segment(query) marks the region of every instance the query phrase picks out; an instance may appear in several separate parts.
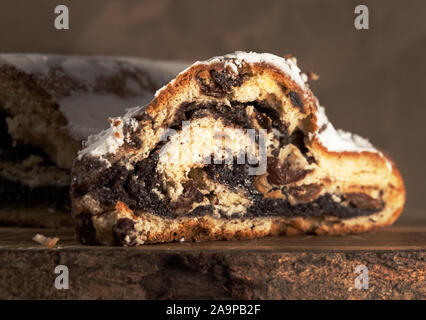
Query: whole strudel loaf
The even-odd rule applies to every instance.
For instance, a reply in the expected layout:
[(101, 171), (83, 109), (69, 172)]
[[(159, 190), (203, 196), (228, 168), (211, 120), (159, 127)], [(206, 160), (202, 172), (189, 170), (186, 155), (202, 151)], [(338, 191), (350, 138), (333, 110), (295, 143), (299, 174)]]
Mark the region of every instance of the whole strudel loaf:
[[(36, 54), (0, 54), (0, 225), (55, 226), (72, 223), (69, 218), (69, 193), (70, 169), (77, 152), (81, 147), (81, 141), (107, 127), (107, 117), (121, 115), (129, 107), (146, 104), (153, 98), (155, 91), (174, 77), (177, 73), (185, 68), (186, 64), (119, 57), (46, 55)], [(59, 211), (67, 214), (58, 215)]]

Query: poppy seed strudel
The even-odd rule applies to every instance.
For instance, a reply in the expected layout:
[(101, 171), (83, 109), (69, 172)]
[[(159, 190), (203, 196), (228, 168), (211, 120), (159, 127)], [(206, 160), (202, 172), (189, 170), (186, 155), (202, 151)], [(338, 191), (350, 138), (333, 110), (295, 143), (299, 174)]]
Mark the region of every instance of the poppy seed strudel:
[(307, 83), (308, 76), (302, 73), (292, 57), (282, 58), (269, 54), (237, 52), (233, 54), (195, 63), (157, 92), (153, 100), (145, 107), (132, 109), (122, 117), (110, 119), (110, 128), (90, 138), (75, 160), (72, 171), (71, 199), (78, 237), (82, 243), (95, 244), (137, 245), (157, 242), (247, 239), (272, 235), (290, 235), (300, 233), (331, 234), (357, 233), (392, 224), (402, 211), (405, 199), (405, 191), (400, 173), (391, 159), (367, 140), (353, 134), (334, 129)]

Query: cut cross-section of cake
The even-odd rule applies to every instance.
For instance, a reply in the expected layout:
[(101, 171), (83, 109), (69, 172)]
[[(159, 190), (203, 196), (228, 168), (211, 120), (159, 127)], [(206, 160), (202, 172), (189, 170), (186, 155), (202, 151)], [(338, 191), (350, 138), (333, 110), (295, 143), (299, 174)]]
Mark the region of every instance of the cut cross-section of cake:
[(330, 234), (358, 233), (392, 224), (402, 211), (405, 199), (404, 185), (397, 167), (389, 157), (377, 149), (366, 139), (334, 128), (307, 84), (308, 76), (302, 73), (293, 57), (282, 58), (269, 54), (238, 52), (193, 64), (155, 94), (154, 98), (147, 106), (130, 110), (122, 117), (110, 119), (110, 128), (90, 138), (75, 160), (72, 171), (71, 199), (78, 237), (82, 243), (97, 244), (135, 245), (174, 241), (193, 241), (247, 239), (272, 235), (291, 235), (299, 233)]

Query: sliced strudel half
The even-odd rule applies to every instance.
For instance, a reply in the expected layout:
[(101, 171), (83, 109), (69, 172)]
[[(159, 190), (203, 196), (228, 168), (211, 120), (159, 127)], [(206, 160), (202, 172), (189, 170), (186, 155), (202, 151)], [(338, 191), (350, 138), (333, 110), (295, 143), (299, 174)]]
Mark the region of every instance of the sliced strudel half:
[(110, 128), (90, 138), (74, 163), (72, 173), (71, 200), (79, 239), (84, 243), (116, 244), (128, 246), (159, 242), (246, 239), (271, 235), (290, 235), (299, 233), (332, 234), (358, 233), (392, 224), (401, 212), (404, 204), (405, 192), (401, 175), (391, 159), (367, 140), (353, 134), (335, 129), (330, 122), (307, 84), (308, 76), (302, 73), (293, 57), (283, 58), (268, 54), (238, 52), (194, 64), (156, 93), (155, 97), (147, 106), (130, 110), (124, 116), (110, 119)]

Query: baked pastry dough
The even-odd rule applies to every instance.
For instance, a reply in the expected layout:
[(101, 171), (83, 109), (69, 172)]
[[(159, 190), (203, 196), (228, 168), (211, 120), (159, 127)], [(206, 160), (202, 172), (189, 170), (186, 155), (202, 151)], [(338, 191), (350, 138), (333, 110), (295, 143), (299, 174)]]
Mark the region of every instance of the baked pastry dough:
[(128, 246), (162, 242), (246, 239), (271, 235), (291, 235), (299, 233), (332, 234), (358, 233), (392, 224), (402, 211), (405, 199), (405, 191), (400, 173), (391, 159), (367, 140), (355, 135), (334, 128), (307, 84), (308, 76), (300, 71), (293, 57), (282, 58), (269, 54), (237, 52), (232, 54), (193, 64), (155, 94), (155, 98), (146, 106), (130, 110), (122, 117), (110, 119), (110, 128), (95, 136), (91, 136), (75, 161), (72, 170), (71, 198), (78, 236), (82, 243), (93, 243), (124, 245)]

